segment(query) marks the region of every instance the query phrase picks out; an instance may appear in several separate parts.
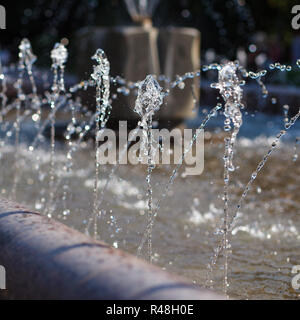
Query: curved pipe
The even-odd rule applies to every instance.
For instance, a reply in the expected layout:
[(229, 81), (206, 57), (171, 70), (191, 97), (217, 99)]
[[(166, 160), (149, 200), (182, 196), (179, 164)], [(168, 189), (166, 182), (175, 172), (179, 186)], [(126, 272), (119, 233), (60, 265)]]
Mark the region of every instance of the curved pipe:
[(0, 264), (6, 268), (6, 298), (23, 299), (138, 299), (224, 299), (222, 296), (208, 290), (197, 287), (176, 276), (170, 274), (160, 269), (119, 250), (115, 249), (104, 243), (93, 239), (54, 220), (50, 220), (38, 213), (32, 212), (15, 203), (0, 198)]

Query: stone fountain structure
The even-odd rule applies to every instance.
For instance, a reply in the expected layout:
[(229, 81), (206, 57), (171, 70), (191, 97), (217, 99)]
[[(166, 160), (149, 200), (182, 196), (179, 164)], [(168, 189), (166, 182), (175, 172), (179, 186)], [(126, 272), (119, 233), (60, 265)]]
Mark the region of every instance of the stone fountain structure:
[[(77, 56), (76, 70), (80, 78), (84, 78), (87, 67), (86, 62), (96, 49), (100, 47), (105, 51), (111, 64), (111, 75), (119, 75), (133, 83), (144, 79), (149, 73), (159, 76), (164, 74), (164, 78), (173, 79), (178, 75), (194, 70), (198, 70), (200, 65), (200, 34), (198, 30), (191, 28), (180, 28), (171, 26), (159, 29), (152, 26), (151, 16), (155, 8), (146, 2), (144, 7), (140, 4), (145, 1), (126, 1), (129, 13), (137, 26), (93, 27), (88, 27), (80, 30), (77, 34), (78, 49)], [(159, 120), (159, 127), (167, 127), (177, 125), (185, 119), (194, 116), (195, 99), (199, 99), (199, 78), (188, 79), (186, 85), (194, 88), (193, 92), (189, 90), (183, 90), (179, 87), (173, 89), (166, 101), (166, 107), (157, 113), (155, 120)], [(113, 102), (113, 110), (109, 125), (115, 123), (120, 119), (127, 120), (135, 125), (138, 119), (133, 110), (137, 92), (131, 92)], [(91, 102), (95, 101), (90, 97)], [(155, 6), (159, 3), (155, 1)]]

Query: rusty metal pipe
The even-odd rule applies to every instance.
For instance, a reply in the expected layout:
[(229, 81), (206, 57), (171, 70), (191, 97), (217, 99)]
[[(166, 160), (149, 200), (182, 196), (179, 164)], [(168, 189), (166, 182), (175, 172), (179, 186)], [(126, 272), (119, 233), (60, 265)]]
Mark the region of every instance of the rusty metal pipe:
[(160, 269), (119, 250), (115, 249), (104, 243), (93, 239), (54, 220), (50, 220), (38, 213), (33, 212), (19, 205), (9, 201), (0, 199), (0, 265), (5, 266), (7, 279), (6, 288), (6, 297), (17, 299), (150, 299), (224, 299), (222, 296), (208, 290), (197, 287), (178, 277), (170, 274)]

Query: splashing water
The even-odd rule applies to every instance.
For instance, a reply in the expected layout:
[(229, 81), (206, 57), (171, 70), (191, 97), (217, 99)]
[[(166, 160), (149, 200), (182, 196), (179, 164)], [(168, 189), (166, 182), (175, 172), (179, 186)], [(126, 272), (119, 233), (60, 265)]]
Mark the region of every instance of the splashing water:
[(297, 147), (298, 143), (299, 144), (300, 139), (298, 136), (295, 140), (294, 146), (294, 150), (293, 161), (296, 162), (298, 158)]
[[(143, 129), (143, 125), (147, 127), (148, 126), (147, 122), (147, 118), (149, 115), (149, 113), (142, 107), (140, 99), (136, 101), (136, 112), (141, 116), (142, 120), (138, 124), (136, 128), (131, 132), (129, 142), (123, 146), (123, 149), (119, 150), (119, 159), (117, 163), (113, 167), (111, 170), (104, 186), (101, 190), (99, 199), (98, 206), (101, 207), (104, 197), (105, 192), (107, 189), (111, 180), (113, 179), (115, 172), (122, 161), (123, 163), (123, 159), (128, 150), (131, 143), (136, 137), (139, 132), (141, 126)], [(148, 153), (148, 135), (147, 131), (143, 130), (143, 136), (141, 149), (140, 160), (142, 161), (143, 156), (147, 157)], [(156, 150), (151, 148), (152, 159), (154, 159)], [(156, 90), (160, 91), (161, 89), (156, 81), (155, 86)], [(139, 88), (141, 86), (142, 82), (135, 85)], [(168, 93), (161, 93), (161, 98)], [(149, 141), (153, 140), (152, 133)], [(155, 92), (156, 91), (150, 88), (151, 92)], [(124, 83), (122, 80), (121, 82), (122, 86)], [(142, 103), (146, 103), (145, 99)], [(146, 84), (146, 91), (148, 90)], [(78, 140), (80, 141), (82, 137)], [(133, 84), (132, 87), (135, 87)], [(151, 76), (147, 76), (150, 78)], [(155, 82), (156, 80), (153, 78)], [(152, 97), (149, 98), (152, 99)], [(157, 99), (160, 100), (160, 98)], [(148, 84), (148, 79), (147, 82)], [(141, 93), (140, 96), (141, 98)], [(152, 128), (152, 123), (151, 126)]]
[[(56, 105), (55, 101), (59, 100), (59, 95), (65, 92), (64, 74), (65, 66), (68, 56), (68, 52), (65, 46), (61, 43), (56, 43), (50, 55), (52, 60), (52, 67), (54, 75), (54, 78), (52, 86), (53, 95), (50, 104), (52, 110), (56, 109)], [(52, 202), (53, 204), (54, 192), (55, 166), (54, 162), (55, 148), (55, 112), (51, 117), (51, 153), (50, 168), (51, 166), (50, 175), (50, 182), (51, 186), (50, 189), (52, 192), (50, 192), (50, 207)], [(63, 189), (63, 194), (62, 199), (64, 204), (63, 217), (69, 214), (69, 209), (67, 209), (65, 204), (67, 195), (68, 185), (68, 181), (65, 182)], [(71, 102), (72, 123), (74, 120), (74, 113), (73, 102)], [(71, 166), (70, 154), (68, 153), (67, 157), (70, 161), (66, 166), (67, 171)], [(54, 207), (48, 214), (48, 218), (54, 210)], [(73, 145), (69, 145), (70, 147)]]
[(68, 125), (66, 129), (65, 137), (67, 144), (67, 146), (68, 150), (66, 158), (67, 158), (66, 163), (64, 167), (64, 169), (66, 176), (67, 176), (65, 180), (66, 180), (63, 186), (63, 196), (62, 194), (63, 207), (62, 218), (65, 219), (71, 212), (69, 208), (67, 206), (67, 199), (71, 192), (70, 193), (70, 188), (69, 186), (70, 182), (69, 177), (73, 174), (72, 170), (73, 166), (73, 154), (76, 150), (76, 145), (74, 145), (72, 140), (72, 136), (76, 131), (77, 120), (76, 119), (76, 113), (77, 109), (80, 110), (80, 106), (79, 101), (75, 101), (75, 102), (71, 99), (70, 98), (69, 104), (71, 112), (71, 121)]
[(4, 75), (2, 64), (0, 58), (0, 76), (1, 90), (0, 92), (1, 106), (0, 123), (4, 122), (3, 121), (2, 113), (4, 110), (6, 106), (7, 101), (7, 97), (6, 93), (7, 89), (6, 80), (5, 73)]
[(179, 163), (173, 171), (165, 187), (161, 197), (158, 200), (155, 207), (155, 211), (153, 215), (152, 214), (152, 219), (148, 224), (143, 234), (143, 237), (137, 250), (137, 256), (140, 256), (141, 252), (142, 249), (146, 241), (148, 233), (149, 233), (160, 208), (161, 204), (161, 202), (167, 195), (171, 186), (173, 183), (177, 175), (180, 168), (183, 164), (183, 162), (186, 156), (191, 150), (200, 132), (204, 129), (208, 122), (212, 117), (216, 116), (217, 112), (222, 108), (222, 104), (216, 104), (218, 105), (214, 108), (212, 110), (205, 118), (197, 129), (196, 132), (193, 137), (188, 146), (184, 151)]
[(228, 170), (232, 171), (236, 170), (233, 164), (233, 156), (234, 152), (233, 148), (240, 128), (242, 124), (242, 114), (240, 110), (244, 108), (244, 106), (241, 101), (243, 91), (241, 87), (245, 82), (240, 80), (237, 75), (238, 67), (239, 66), (237, 62), (230, 62), (225, 65), (219, 67), (219, 82), (211, 84), (211, 87), (219, 90), (225, 102), (224, 113), (225, 117), (224, 128), (225, 131), (231, 131), (231, 122), (233, 126), (233, 131), (230, 139), (230, 143), (228, 147)]
[[(18, 67), (19, 71), (19, 76), (17, 82), (17, 96), (18, 98), (16, 102), (16, 120), (14, 124), (15, 134), (15, 162), (14, 181), (12, 189), (11, 194), (12, 199), (16, 199), (16, 195), (19, 176), (19, 156), (18, 152), (20, 140), (20, 131), (21, 113), (21, 109), (26, 97), (25, 96), (22, 89), (23, 83), (23, 78), (25, 70), (27, 71), (31, 83), (34, 96), (33, 102), (34, 100), (37, 104), (37, 91), (32, 72), (32, 67), (37, 58), (33, 53), (31, 45), (28, 39), (24, 38), (21, 42), (19, 46), (19, 63)], [(40, 113), (40, 108), (38, 112)]]
[(92, 220), (94, 223), (94, 237), (96, 238), (98, 235), (97, 220), (99, 213), (98, 201), (99, 195), (98, 185), (99, 181), (99, 161), (98, 157), (99, 149), (99, 143), (103, 130), (105, 127), (109, 117), (111, 111), (111, 107), (109, 103), (110, 87), (110, 78), (109, 80), (110, 65), (105, 53), (102, 49), (98, 49), (94, 55), (92, 56), (92, 60), (95, 60), (98, 64), (93, 66), (93, 72), (90, 77), (93, 79), (96, 86), (96, 116), (95, 121), (96, 125), (95, 138), (95, 172), (94, 191), (94, 195), (93, 214), (89, 221), (86, 230), (88, 234)]
[[(52, 111), (56, 109), (57, 104), (61, 98), (60, 95), (65, 92), (64, 79), (64, 72), (65, 64), (68, 58), (68, 54), (67, 50), (63, 44), (56, 43), (52, 51), (51, 52), (52, 66), (54, 78), (53, 77), (52, 92), (49, 98), (49, 102), (51, 110)], [(50, 155), (50, 164), (49, 195), (49, 199), (48, 204), (46, 208), (46, 214), (48, 218), (51, 218), (53, 213), (55, 209), (54, 205), (55, 187), (55, 175), (56, 177), (55, 163), (55, 112), (53, 112), (50, 117), (51, 125), (51, 140), (50, 144), (51, 148)]]
[(148, 225), (152, 226), (147, 230), (148, 250), (148, 259), (151, 264), (152, 260), (152, 232), (153, 210), (153, 199), (152, 194), (153, 192), (151, 182), (151, 176), (152, 172), (155, 167), (154, 157), (156, 148), (153, 148), (152, 121), (153, 116), (156, 111), (158, 111), (163, 102), (163, 96), (162, 89), (158, 83), (152, 75), (148, 75), (145, 80), (140, 83), (138, 91), (138, 95), (136, 101), (134, 111), (138, 113), (141, 118), (139, 124), (143, 131), (141, 146), (141, 151), (147, 158), (147, 174), (146, 179), (147, 187), (148, 209), (147, 213)]
[[(14, 160), (16, 149), (19, 155), (13, 166), (19, 169), (11, 168), (15, 189), (28, 186), (26, 190), (34, 200), (34, 205), (37, 210), (42, 210), (52, 217), (55, 209), (68, 224), (78, 227), (78, 215), (83, 228), (89, 231), (92, 225), (95, 238), (98, 236), (100, 219), (108, 228), (101, 230), (101, 237), (116, 247), (127, 247), (125, 236), (131, 237), (130, 251), (136, 250), (136, 240), (143, 229), (144, 220), (139, 215), (132, 217), (132, 211), (141, 210), (147, 214), (147, 222), (137, 252), (139, 256), (146, 242), (148, 245), (148, 258), (150, 262), (156, 261), (158, 256), (157, 252), (152, 252), (156, 238), (152, 236), (154, 222), (162, 202), (167, 196), (187, 153), (191, 150), (199, 132), (197, 130), (188, 145), (184, 144), (184, 151), (180, 162), (171, 173), (167, 173), (167, 182), (160, 181), (164, 188), (156, 201), (153, 200), (154, 183), (160, 174), (161, 167), (155, 171), (154, 160), (157, 151), (152, 134), (153, 118), (162, 105), (164, 97), (175, 87), (192, 91), (196, 106), (195, 92), (196, 88), (188, 88), (184, 80), (200, 76), (200, 70), (189, 72), (171, 79), (162, 75), (157, 77), (159, 84), (153, 76), (147, 76), (144, 81), (134, 83), (118, 76), (112, 78), (109, 74), (109, 63), (103, 51), (99, 49), (93, 57), (97, 63), (90, 78), (70, 87), (64, 83), (64, 70), (68, 55), (66, 48), (60, 44), (55, 45), (51, 53), (53, 76), (51, 91), (38, 96), (34, 77), (36, 73), (32, 71), (35, 58), (29, 41), (24, 39), (20, 45), (19, 76), (16, 84), (17, 98), (11, 102), (7, 100), (6, 69), (0, 65), (0, 78), (1, 130), (5, 136), (1, 141), (1, 161), (9, 161), (11, 154)], [(225, 293), (228, 289), (228, 268), (230, 252), (231, 236), (248, 229), (244, 226), (233, 229), (235, 220), (239, 214), (254, 181), (283, 136), (299, 117), (299, 113), (290, 119), (288, 113), (293, 111), (284, 106), (284, 130), (277, 135), (269, 150), (252, 173), (231, 215), (228, 209), (229, 194), (228, 189), (230, 173), (235, 170), (234, 156), (235, 150), (240, 144), (236, 143), (240, 128), (247, 118), (242, 119), (242, 87), (244, 83), (239, 77), (239, 72), (242, 77), (255, 80), (260, 86), (264, 95), (267, 91), (262, 80), (267, 70), (254, 72), (245, 70), (234, 61), (222, 64), (214, 64), (204, 67), (203, 70), (218, 70), (218, 83), (211, 85), (219, 90), (224, 102), (224, 106), (220, 103), (209, 112), (205, 116), (198, 129), (203, 129), (211, 118), (216, 117), (223, 107), (225, 133), (231, 134), (225, 138), (224, 169), (224, 218), (216, 248), (211, 259), (211, 271), (216, 264), (219, 256), (224, 252), (225, 257), (223, 283)], [(110, 98), (115, 101), (119, 94), (126, 95), (137, 92), (135, 110), (141, 118), (137, 127), (131, 135), (136, 136), (138, 130), (142, 130), (140, 161), (143, 156), (147, 165), (146, 184), (146, 201), (142, 200), (138, 185), (144, 186), (144, 172), (140, 182), (133, 176), (132, 181), (120, 180), (113, 176), (123, 156), (128, 151), (130, 142), (119, 153), (119, 161), (110, 171), (104, 166), (100, 176), (99, 157), (99, 144), (110, 113)], [(76, 91), (96, 87), (96, 110), (88, 110), (79, 97), (75, 97)], [(60, 151), (61, 141), (55, 139), (56, 118), (67, 113), (63, 144), (65, 149)], [(95, 166), (87, 164), (87, 168), (80, 164), (87, 162), (89, 158), (86, 151), (93, 146), (88, 135), (94, 128), (96, 137)], [(25, 120), (36, 128), (37, 133), (29, 138), (25, 151), (23, 147), (23, 125)], [(116, 197), (112, 206), (107, 209), (103, 194), (110, 182), (112, 186), (108, 191), (113, 193)], [(123, 218), (129, 221), (141, 220), (133, 227), (120, 236), (120, 222)], [(76, 199), (87, 199), (91, 195), (93, 210), (91, 215), (85, 215), (89, 200), (72, 203), (76, 191)], [(211, 191), (199, 185), (197, 179), (181, 180), (195, 186), (195, 190)], [(176, 215), (181, 209), (183, 214), (187, 207), (175, 208), (173, 198), (167, 209)], [(171, 256), (174, 251), (163, 254), (162, 247), (157, 246), (160, 256), (159, 263), (164, 265), (164, 259)], [(50, 126), (50, 153), (48, 149), (48, 141), (43, 134), (48, 125)], [(198, 264), (194, 279), (201, 281), (202, 271)], [(170, 216), (162, 215), (157, 228), (159, 232), (161, 221), (169, 223)], [(275, 68), (268, 71), (289, 71), (288, 64), (284, 69), (276, 64)], [(29, 78), (30, 92), (25, 94), (25, 76)], [(110, 83), (117, 86), (116, 93), (110, 97)], [(297, 157), (298, 137), (294, 145), (294, 162)], [(127, 197), (137, 197), (138, 202), (127, 202)], [(291, 233), (298, 237), (298, 232), (291, 223)], [(180, 212), (180, 226), (187, 228)], [(92, 194), (84, 187), (89, 180)], [(169, 239), (176, 243), (174, 239), (179, 234), (173, 233)], [(123, 208), (127, 208), (129, 213), (123, 217)], [(170, 91), (163, 92), (163, 82)], [(38, 188), (31, 191), (30, 186), (37, 184)], [(35, 154), (27, 153), (28, 145), (30, 151), (36, 150)], [(83, 187), (77, 191), (72, 186), (79, 186)], [(214, 210), (209, 215), (209, 219), (213, 219)], [(27, 198), (20, 193), (18, 199)], [(0, 191), (5, 194), (5, 184)], [(25, 167), (26, 159), (32, 160)], [(222, 210), (218, 209), (218, 214), (222, 217)], [(72, 210), (77, 215), (68, 215)], [(118, 206), (117, 213), (111, 213)], [(14, 145), (10, 146), (10, 136)], [(46, 115), (42, 114), (44, 105)], [(14, 115), (12, 127), (10, 120)], [(187, 199), (179, 198), (182, 203)], [(117, 216), (120, 209), (121, 219)], [(84, 155), (84, 162), (79, 159)], [(4, 162), (2, 167), (7, 168)]]
[(225, 102), (225, 106), (224, 115), (225, 115), (224, 130), (229, 132), (231, 129), (231, 122), (233, 126), (233, 130), (230, 138), (226, 136), (225, 141), (224, 166), (224, 215), (223, 238), (223, 245), (225, 249), (224, 276), (224, 293), (227, 294), (228, 282), (228, 254), (230, 246), (228, 239), (228, 221), (229, 217), (228, 208), (229, 195), (228, 197), (229, 172), (235, 170), (233, 163), (234, 147), (238, 133), (242, 124), (242, 114), (240, 109), (244, 107), (241, 101), (242, 97), (242, 90), (241, 85), (245, 83), (239, 79), (237, 75), (239, 63), (229, 62), (226, 64), (219, 67), (219, 82), (211, 84), (211, 87), (219, 90)]
[(33, 96), (31, 102), (31, 108), (36, 112), (33, 117), (33, 118), (36, 123), (37, 127), (40, 120), (41, 114), (41, 105), (40, 100), (37, 93), (37, 88), (33, 74), (33, 64), (36, 62), (37, 58), (33, 53), (30, 41), (26, 38), (21, 41), (19, 48), (20, 49), (19, 56), (20, 69), (26, 70), (31, 84), (32, 90), (32, 94)]
[[(259, 163), (254, 172), (252, 172), (251, 177), (249, 181), (243, 191), (241, 198), (240, 198), (236, 207), (236, 211), (229, 220), (227, 224), (227, 231), (232, 231), (233, 224), (235, 219), (238, 215), (245, 199), (247, 195), (250, 190), (251, 186), (257, 177), (258, 173), (260, 172), (275, 149), (277, 147), (280, 140), (295, 123), (300, 116), (300, 108), (298, 112), (288, 123), (285, 124), (285, 130), (281, 130), (277, 135), (275, 140), (272, 142), (271, 147), (267, 152)], [(214, 251), (215, 251), (208, 266), (209, 271), (207, 278), (207, 285), (211, 286), (212, 282), (212, 277), (213, 267), (216, 265), (218, 258), (224, 249), (226, 250), (226, 247), (224, 247), (224, 241), (222, 241), (218, 246)]]

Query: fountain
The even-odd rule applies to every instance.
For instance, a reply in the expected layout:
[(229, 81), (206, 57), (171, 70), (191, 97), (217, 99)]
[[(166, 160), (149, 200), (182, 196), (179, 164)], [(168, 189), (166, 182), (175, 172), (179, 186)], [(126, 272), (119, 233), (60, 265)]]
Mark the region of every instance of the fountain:
[[(236, 242), (255, 257), (261, 254), (262, 243), (270, 248), (271, 256), (268, 261), (287, 268), (295, 259), (289, 248), (295, 246), (300, 238), (299, 225), (296, 214), (298, 206), (297, 195), (293, 198), (292, 188), (297, 189), (297, 145), (300, 139), (297, 131), (292, 143), (281, 144), (300, 116), (300, 110), (294, 114), (290, 107), (283, 107), (284, 119), (280, 118), (280, 125), (285, 127), (275, 132), (274, 139), (250, 141), (239, 136), (249, 120), (243, 94), (248, 82), (255, 80), (261, 92), (265, 97), (269, 94), (263, 79), (267, 72), (289, 72), (289, 67), (276, 67), (255, 72), (246, 70), (236, 61), (227, 61), (203, 66), (203, 72), (218, 71), (218, 82), (211, 83), (211, 90), (218, 89), (223, 102), (216, 101), (215, 107), (203, 111), (204, 115), (187, 146), (183, 150), (179, 163), (166, 165), (156, 165), (154, 159), (163, 152), (173, 153), (172, 146), (167, 150), (154, 139), (153, 130), (159, 126), (155, 116), (163, 109), (175, 89), (190, 90), (194, 80), (200, 77), (200, 70), (191, 70), (171, 79), (148, 74), (143, 81), (132, 82), (111, 74), (112, 64), (104, 50), (98, 49), (92, 57), (94, 63), (91, 76), (70, 87), (66, 87), (64, 79), (68, 52), (63, 43), (57, 43), (51, 51), (53, 82), (44, 92), (38, 93), (35, 80), (34, 63), (37, 58), (33, 53), (29, 40), (23, 39), (19, 47), (19, 75), (16, 84), (17, 92), (16, 97), (6, 97), (7, 68), (0, 64), (1, 134), (0, 157), (3, 179), (1, 195), (25, 203), (34, 210), (42, 211), (51, 225), (57, 219), (72, 227), (109, 243), (112, 247), (119, 248), (141, 255), (143, 247), (147, 243), (147, 257), (149, 262), (186, 275), (198, 283), (221, 290), (229, 297), (251, 297), (251, 292), (245, 294), (237, 284), (239, 271), (231, 272), (229, 268), (237, 264), (250, 272), (251, 268), (246, 268), (243, 254), (233, 247)], [(140, 121), (124, 145), (120, 144), (118, 161), (114, 164), (101, 165), (100, 152), (106, 128), (114, 107), (113, 102), (129, 92), (136, 92), (134, 110)], [(260, 207), (260, 203), (251, 198), (247, 208), (245, 201), (257, 180), (260, 185), (256, 191), (258, 197), (271, 181), (275, 183), (274, 192), (278, 189), (278, 198), (284, 191), (278, 181), (272, 181), (270, 172), (261, 180), (262, 170), (278, 146), (285, 150), (287, 161), (291, 160), (292, 171), (287, 169), (275, 154), (269, 170), (278, 170), (277, 174), (284, 174), (292, 187), (288, 203), (272, 206), (285, 212), (284, 204), (290, 208), (289, 217), (276, 220), (269, 214), (270, 205)], [(206, 144), (207, 168), (202, 177), (188, 177), (180, 172), (188, 153), (192, 151), (198, 136), (210, 123), (219, 119), (221, 114), (225, 117), (223, 129), (216, 132), (207, 131), (210, 142)], [(124, 156), (140, 131), (140, 152), (138, 165), (122, 165)], [(81, 93), (90, 89), (96, 91), (95, 110), (88, 109)], [(64, 136), (58, 140), (56, 129), (60, 118), (66, 123)], [(23, 81), (25, 76), (30, 80), (31, 92), (24, 92)], [(276, 261), (279, 249), (281, 253), (289, 252), (284, 263)], [(216, 268), (219, 258), (224, 260), (220, 274)], [(271, 202), (272, 194), (268, 192), (262, 204)], [(277, 287), (275, 283), (268, 295), (276, 295)], [(50, 140), (45, 137), (46, 129), (50, 127)], [(214, 252), (208, 262), (207, 254), (210, 250)], [(288, 281), (283, 273), (282, 280), (285, 286)], [(116, 89), (117, 94), (110, 91), (112, 84)], [(195, 258), (197, 251), (201, 257), (200, 261)], [(223, 157), (223, 167), (217, 162)], [(258, 246), (248, 246), (250, 240)], [(215, 183), (212, 178), (212, 173), (217, 175)], [(245, 262), (255, 263), (249, 257)], [(93, 241), (85, 236), (84, 241)], [(260, 296), (269, 296), (263, 291)], [(273, 237), (275, 242), (267, 242)], [(146, 163), (146, 182), (144, 167)], [(256, 286), (262, 283), (256, 280)], [(264, 145), (269, 145), (266, 152)], [(40, 222), (46, 224), (42, 217)], [(286, 290), (290, 296), (295, 296)]]
[[(143, 79), (150, 73), (162, 79), (173, 79), (178, 75), (199, 69), (200, 55), (200, 35), (198, 30), (191, 28), (167, 27), (158, 29), (152, 26), (152, 16), (160, 1), (138, 1), (130, 0), (125, 2), (129, 13), (135, 25), (131, 26), (97, 27), (89, 27), (79, 30), (76, 37), (82, 45), (76, 49), (76, 72), (80, 78), (85, 77), (86, 67), (86, 62), (93, 51), (100, 47), (105, 51), (111, 63), (111, 75), (120, 75), (127, 80), (116, 89), (112, 85), (112, 97), (118, 93), (118, 99), (112, 99), (112, 114), (108, 123), (110, 127), (116, 128), (119, 120), (127, 120), (130, 127), (135, 127), (139, 116), (132, 110), (135, 103), (136, 94), (134, 90), (135, 84)], [(171, 127), (181, 123), (186, 119), (195, 117), (195, 103), (199, 98), (199, 77), (188, 78), (185, 83), (189, 87), (193, 84), (190, 90), (184, 90), (176, 85), (172, 94), (166, 97), (166, 106), (156, 113), (154, 120), (158, 120), (161, 127)], [(92, 104), (94, 103), (87, 92), (83, 98)], [(125, 94), (120, 95), (121, 91)]]
[(147, 76), (145, 80), (139, 84), (139, 89), (134, 111), (140, 114), (141, 120), (138, 124), (142, 127), (143, 133), (141, 145), (141, 151), (147, 158), (147, 175), (146, 179), (147, 187), (147, 200), (148, 204), (147, 213), (148, 225), (151, 227), (147, 230), (148, 250), (148, 259), (151, 264), (152, 261), (152, 231), (153, 209), (152, 204), (153, 200), (152, 195), (153, 192), (151, 182), (151, 176), (152, 172), (155, 167), (154, 156), (155, 158), (155, 148), (153, 148), (153, 136), (152, 132), (153, 120), (154, 113), (159, 110), (160, 107), (163, 102), (163, 96), (161, 92), (162, 90), (157, 81), (151, 76)]
[[(95, 133), (96, 137), (95, 164), (95, 172), (94, 195), (93, 213), (94, 227), (94, 236), (97, 237), (97, 227), (98, 205), (98, 191), (99, 161), (98, 157), (99, 141), (99, 135), (101, 135), (101, 131), (105, 126), (108, 119), (111, 107), (109, 103), (110, 88), (109, 73), (110, 69), (110, 65), (108, 60), (103, 50), (102, 49), (98, 49), (92, 59), (97, 61), (98, 65), (94, 66), (94, 70), (91, 76), (95, 82), (96, 88), (96, 115), (95, 119), (96, 127)], [(87, 230), (88, 232), (89, 224)]]
[[(52, 51), (51, 50), (52, 68), (54, 73), (52, 89), (52, 93), (49, 98), (49, 103), (51, 110), (55, 110), (55, 109), (61, 98), (61, 93), (65, 93), (64, 76), (64, 72), (65, 64), (67, 60), (68, 54), (67, 50), (63, 44), (56, 43)], [(49, 197), (48, 206), (46, 210), (47, 215), (50, 219), (55, 208), (53, 205), (55, 189), (54, 181), (56, 172), (55, 171), (55, 113), (52, 113), (50, 118), (51, 124), (51, 147), (50, 166), (49, 193)], [(57, 73), (60, 71), (60, 74)]]

